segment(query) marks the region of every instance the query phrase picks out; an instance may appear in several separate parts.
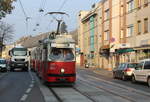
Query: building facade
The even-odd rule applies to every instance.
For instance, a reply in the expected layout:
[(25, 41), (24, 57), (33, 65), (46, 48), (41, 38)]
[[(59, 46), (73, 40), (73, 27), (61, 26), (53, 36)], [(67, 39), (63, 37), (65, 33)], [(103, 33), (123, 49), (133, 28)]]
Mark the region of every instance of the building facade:
[(150, 7), (150, 3), (149, 5), (150, 0), (101, 0), (101, 1), (93, 6), (93, 8), (84, 15), (83, 15), (81, 19), (78, 19), (80, 23), (78, 25), (82, 26), (82, 30), (78, 27), (79, 33), (79, 35), (80, 45), (82, 41), (82, 50), (84, 58), (84, 63), (90, 63), (90, 64), (95, 66), (96, 67), (107, 69), (111, 69), (113, 68), (120, 63), (125, 62), (138, 62), (138, 61), (146, 58), (150, 58), (150, 19), (150, 11), (149, 13)]

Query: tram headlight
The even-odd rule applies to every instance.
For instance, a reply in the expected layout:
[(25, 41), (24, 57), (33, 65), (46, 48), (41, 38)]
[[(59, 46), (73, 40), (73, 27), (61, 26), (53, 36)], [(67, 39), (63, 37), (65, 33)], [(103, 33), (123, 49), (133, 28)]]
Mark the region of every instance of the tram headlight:
[(62, 73), (66, 72), (65, 71), (62, 67), (61, 72)]

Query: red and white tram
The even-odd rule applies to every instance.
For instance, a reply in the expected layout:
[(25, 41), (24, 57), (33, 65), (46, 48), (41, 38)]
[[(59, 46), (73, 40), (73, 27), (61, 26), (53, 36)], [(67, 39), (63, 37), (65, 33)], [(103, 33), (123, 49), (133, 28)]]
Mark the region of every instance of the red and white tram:
[(50, 83), (57, 83), (61, 82), (70, 83), (74, 83), (76, 80), (76, 69), (75, 62), (76, 64), (75, 57), (75, 42), (70, 35), (65, 34), (61, 35), (57, 35), (55, 38), (54, 35), (50, 35), (50, 37), (41, 41), (40, 40), (40, 44), (31, 54), (31, 56), (34, 56), (32, 60), (34, 71), (35, 69), (37, 73), (41, 78), (43, 80)]

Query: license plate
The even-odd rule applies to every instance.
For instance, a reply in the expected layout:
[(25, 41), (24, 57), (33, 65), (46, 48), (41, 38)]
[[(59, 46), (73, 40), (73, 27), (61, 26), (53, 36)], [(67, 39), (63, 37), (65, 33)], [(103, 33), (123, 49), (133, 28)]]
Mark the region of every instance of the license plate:
[(22, 66), (24, 64), (17, 64), (18, 66)]

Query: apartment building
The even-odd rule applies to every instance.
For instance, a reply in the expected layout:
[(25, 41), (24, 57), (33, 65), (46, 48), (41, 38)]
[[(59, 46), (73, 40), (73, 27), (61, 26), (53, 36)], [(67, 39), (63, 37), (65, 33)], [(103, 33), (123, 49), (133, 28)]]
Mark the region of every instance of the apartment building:
[(83, 26), (82, 32), (79, 27), (80, 32), (79, 35), (80, 35), (79, 38), (81, 41), (81, 34), (83, 34), (82, 37), (84, 38), (83, 43), (84, 61), (87, 63), (89, 63), (94, 66), (97, 67), (105, 68), (106, 69), (111, 68), (114, 66), (115, 60), (115, 49), (116, 49), (119, 42), (119, 34), (118, 36), (119, 30), (119, 0), (102, 0), (97, 4), (95, 4), (93, 8), (81, 19), (81, 23), (78, 25)]
[(85, 31), (83, 31), (85, 27), (84, 26), (86, 25), (83, 25), (82, 20), (85, 15), (88, 14), (88, 11), (80, 11), (78, 17), (78, 43), (80, 50), (80, 65), (83, 66), (84, 64), (84, 59), (85, 61), (84, 54), (84, 44), (83, 46), (85, 38), (84, 37), (84, 33), (83, 32)]
[[(91, 63), (97, 67), (107, 69), (111, 69), (115, 67), (118, 63), (125, 62), (138, 62), (138, 61), (146, 58), (150, 58), (150, 11), (149, 13), (150, 7), (150, 0), (102, 0), (93, 8), (79, 20), (82, 27), (82, 31), (79, 29), (81, 32), (79, 33), (80, 37), (82, 33), (82, 45), (83, 43), (82, 50), (84, 58), (84, 62), (86, 62)], [(81, 40), (81, 37), (78, 38)]]
[[(99, 28), (98, 28), (100, 24), (100, 22), (98, 20), (98, 15), (99, 9), (100, 9), (98, 5), (100, 4), (94, 5), (96, 4), (92, 5), (92, 10), (91, 10), (85, 15), (82, 14), (83, 18), (81, 18), (81, 11), (80, 13), (80, 17), (78, 17), (82, 19), (79, 19), (80, 23), (79, 26), (80, 24), (79, 33), (79, 38), (80, 40), (82, 39), (82, 42), (80, 41), (80, 45), (82, 45), (81, 51), (83, 56), (83, 57), (80, 58), (84, 61), (82, 62), (83, 64), (88, 63), (91, 67), (94, 66), (98, 66), (99, 62), (99, 55), (98, 51), (99, 47), (98, 49), (99, 44), (98, 41), (99, 41), (99, 37), (98, 37), (100, 33), (99, 32)], [(80, 37), (82, 36), (82, 38)]]
[(136, 25), (135, 28), (135, 45), (136, 49), (135, 47), (137, 57), (136, 60), (141, 60), (146, 58), (150, 58), (150, 11), (149, 13), (150, 7), (150, 0), (135, 0), (136, 6), (135, 24)]

